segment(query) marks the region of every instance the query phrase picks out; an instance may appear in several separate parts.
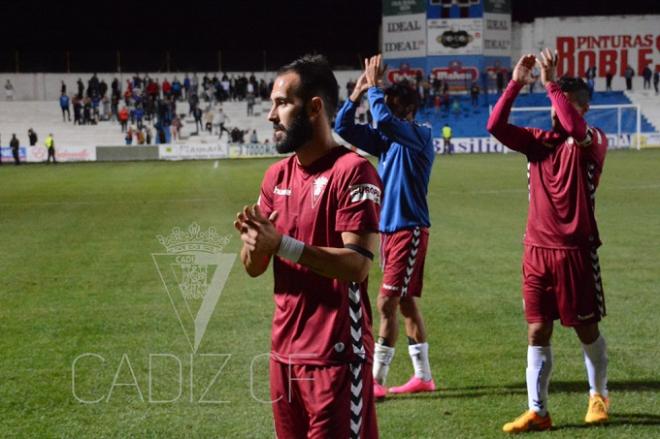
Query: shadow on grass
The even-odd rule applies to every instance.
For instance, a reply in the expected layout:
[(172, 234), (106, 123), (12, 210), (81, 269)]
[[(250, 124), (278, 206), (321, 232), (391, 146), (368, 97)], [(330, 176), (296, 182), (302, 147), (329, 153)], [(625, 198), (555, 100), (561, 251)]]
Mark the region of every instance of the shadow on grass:
[(586, 429), (599, 428), (606, 429), (618, 426), (628, 426), (632, 425), (645, 426), (660, 426), (660, 415), (645, 413), (625, 413), (613, 412), (608, 423), (598, 426), (590, 426), (583, 423), (579, 424), (566, 424), (554, 426), (553, 430), (567, 430), (574, 429), (579, 430)]
[[(459, 387), (441, 388), (437, 392), (389, 396), (384, 401), (393, 400), (424, 399), (453, 398), (476, 398), (486, 396), (501, 395), (524, 394), (527, 392), (525, 383), (512, 383), (514, 384), (492, 385)], [(660, 381), (650, 380), (646, 381), (640, 380), (634, 380), (630, 381), (611, 381), (607, 384), (611, 392), (655, 392), (660, 390)], [(588, 393), (588, 384), (585, 379), (584, 381), (551, 381), (550, 386), (550, 393)]]

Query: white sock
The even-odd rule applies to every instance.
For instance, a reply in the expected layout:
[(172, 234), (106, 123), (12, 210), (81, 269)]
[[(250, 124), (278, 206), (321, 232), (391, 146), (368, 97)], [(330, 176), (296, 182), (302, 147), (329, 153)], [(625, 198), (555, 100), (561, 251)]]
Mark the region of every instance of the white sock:
[(528, 346), (527, 361), (526, 378), (528, 394), (528, 403), (529, 409), (536, 412), (542, 416), (547, 415), (547, 409), (548, 389), (552, 368), (552, 353), (551, 346)]
[(428, 355), (428, 342), (410, 345), (408, 346), (409, 354), (413, 364), (415, 376), (425, 381), (429, 381), (432, 379)]
[(607, 370), (608, 360), (606, 343), (604, 338), (601, 334), (596, 341), (589, 345), (583, 344), (584, 357), (590, 389), (590, 395), (598, 393), (604, 397), (608, 397), (607, 382)]
[(383, 386), (386, 380), (390, 365), (394, 356), (395, 348), (376, 343), (375, 342), (373, 369), (373, 376), (375, 381)]

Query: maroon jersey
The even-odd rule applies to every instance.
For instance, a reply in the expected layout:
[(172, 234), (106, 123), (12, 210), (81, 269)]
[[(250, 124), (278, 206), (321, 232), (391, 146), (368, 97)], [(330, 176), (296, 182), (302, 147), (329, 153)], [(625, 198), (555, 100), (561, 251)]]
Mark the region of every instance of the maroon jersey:
[[(528, 161), (529, 210), (524, 243), (530, 245), (547, 248), (570, 249), (596, 247), (601, 244), (594, 213), (595, 207), (595, 193), (602, 171), (607, 148), (607, 138), (600, 129), (589, 128), (555, 83), (548, 84), (547, 91), (564, 130), (560, 132), (529, 128), (520, 128), (507, 123), (512, 104), (522, 85), (511, 81), (491, 114), (488, 127), (490, 132), (509, 148), (526, 154)], [(586, 146), (579, 146), (575, 138), (591, 143)]]
[[(259, 204), (266, 217), (273, 211), (280, 212), (275, 224), (278, 231), (313, 246), (343, 248), (342, 232), (378, 232), (381, 182), (373, 166), (360, 156), (342, 147), (336, 147), (309, 166), (303, 167), (295, 155), (274, 164), (267, 170), (262, 184)], [(276, 360), (293, 364), (323, 365), (364, 360), (371, 362), (373, 345), (371, 308), (368, 300), (366, 280), (360, 284), (321, 276), (298, 264), (274, 256), (274, 291), (275, 309), (272, 328), (272, 353)]]

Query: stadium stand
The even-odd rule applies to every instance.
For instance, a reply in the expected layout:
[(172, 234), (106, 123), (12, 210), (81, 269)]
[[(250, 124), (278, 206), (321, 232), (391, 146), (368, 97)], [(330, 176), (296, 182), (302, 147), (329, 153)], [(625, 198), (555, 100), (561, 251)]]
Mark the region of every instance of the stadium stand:
[[(0, 106), (0, 142), (6, 145), (12, 133), (16, 133), (22, 144), (27, 144), (27, 129), (32, 128), (39, 134), (39, 145), (51, 131), (59, 145), (77, 146), (124, 145), (124, 136), (117, 122), (102, 121), (97, 125), (74, 125), (69, 122), (63, 122), (57, 101), (23, 101), (3, 102)], [(458, 108), (423, 108), (417, 114), (417, 122), (432, 124), (434, 137), (440, 138), (442, 126), (447, 123), (451, 126), (455, 137), (490, 137), (485, 127), (489, 114), (489, 106), (496, 102), (498, 94), (490, 93), (487, 100), (484, 94), (480, 94), (478, 107), (472, 106), (469, 94), (452, 94), (450, 99), (458, 101)], [(595, 92), (592, 101), (592, 105), (612, 105), (639, 104), (642, 111), (641, 132), (660, 132), (660, 108), (657, 104), (657, 98), (652, 92), (642, 91), (630, 92), (614, 91), (610, 92)], [(256, 129), (259, 142), (272, 138), (272, 125), (265, 119), (271, 103), (258, 99), (255, 105), (253, 116), (247, 116), (246, 101), (226, 101), (221, 105), (228, 118), (227, 129), (236, 127), (246, 132), (244, 139), (247, 143), (251, 131)], [(188, 114), (188, 103), (180, 102), (176, 113), (185, 114), (180, 138), (176, 143), (217, 143), (218, 134), (215, 126), (212, 134), (202, 131), (197, 135), (190, 135), (195, 132), (195, 120)], [(617, 133), (617, 110), (599, 110), (588, 113), (588, 122), (610, 133)], [(550, 121), (547, 112), (513, 112), (515, 125), (549, 128)], [(523, 93), (517, 98), (516, 107), (547, 107), (551, 104), (544, 92)], [(636, 116), (633, 108), (621, 112), (622, 131), (631, 133), (636, 131)], [(218, 104), (212, 108), (217, 112)], [(201, 108), (206, 108), (206, 104), (202, 103)]]
[[(124, 144), (124, 136), (117, 122), (103, 121), (96, 125), (74, 125), (70, 122), (63, 122), (58, 104), (51, 101), (13, 101), (0, 104), (0, 140), (4, 146), (9, 140), (12, 133), (16, 133), (22, 144), (28, 145), (27, 134), (28, 128), (33, 128), (39, 136), (39, 145), (43, 145), (43, 141), (48, 133), (53, 133), (58, 145), (79, 146), (120, 145)], [(269, 106), (268, 102), (258, 101), (255, 107), (254, 116), (246, 117), (246, 102), (225, 102), (222, 107), (229, 120), (226, 126), (230, 129), (237, 127), (242, 130), (246, 131), (245, 140), (249, 140), (249, 132), (256, 128), (258, 138), (261, 142), (272, 137), (272, 125), (265, 119)], [(179, 143), (189, 142), (202, 143), (209, 143), (217, 141), (217, 130), (214, 126), (213, 135), (202, 131), (199, 136), (190, 136), (195, 130), (195, 123), (193, 117), (188, 115), (188, 103), (180, 103), (177, 110), (178, 114), (186, 114), (181, 132), (181, 139)], [(223, 134), (223, 139), (227, 140), (227, 135)]]
[[(417, 120), (421, 123), (430, 123), (433, 127), (434, 137), (441, 137), (442, 126), (447, 123), (452, 127), (455, 137), (488, 137), (489, 135), (485, 128), (489, 114), (489, 106), (485, 102), (484, 96), (480, 96), (480, 104), (476, 107), (472, 106), (468, 95), (452, 95), (452, 99), (456, 99), (460, 106), (460, 111), (448, 110), (442, 108), (436, 112), (434, 108), (426, 108), (418, 113)], [(589, 123), (602, 128), (606, 133), (617, 133), (617, 110), (594, 110), (588, 116)], [(515, 124), (521, 126), (532, 126), (550, 129), (550, 120), (547, 113), (541, 112), (531, 112), (529, 113), (515, 113)], [(591, 104), (596, 105), (622, 105), (635, 103), (622, 91), (615, 92), (595, 92)], [(550, 107), (550, 102), (545, 93), (521, 93), (516, 100), (516, 107)], [(656, 122), (655, 126), (645, 114), (645, 110), (654, 109), (658, 106), (649, 96), (648, 105), (642, 106), (642, 132), (657, 132), (660, 123)], [(635, 110), (622, 111), (622, 132), (634, 132), (636, 123)], [(490, 94), (488, 102), (491, 106), (496, 102), (498, 95)], [(660, 119), (660, 113), (656, 116)]]

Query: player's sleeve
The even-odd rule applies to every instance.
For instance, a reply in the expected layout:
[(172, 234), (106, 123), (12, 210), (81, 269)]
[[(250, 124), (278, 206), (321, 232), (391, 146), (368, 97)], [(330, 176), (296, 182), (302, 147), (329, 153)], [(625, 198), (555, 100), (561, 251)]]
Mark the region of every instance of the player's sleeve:
[(569, 101), (562, 91), (558, 84), (554, 82), (549, 82), (546, 86), (546, 90), (560, 122), (565, 132), (576, 140), (578, 144), (583, 144), (587, 139), (588, 132), (586, 123), (584, 119)]
[(272, 168), (269, 168), (266, 172), (262, 181), (260, 189), (260, 193), (257, 202), (264, 216), (269, 217), (273, 210), (273, 198), (272, 200), (274, 186), (272, 172)]
[(490, 133), (503, 144), (513, 150), (526, 154), (528, 153), (529, 146), (535, 142), (535, 138), (529, 130), (510, 124), (508, 121), (513, 103), (523, 85), (515, 81), (510, 81), (507, 87), (497, 102), (488, 120), (487, 127), (488, 132)]
[(372, 115), (376, 123), (376, 128), (391, 140), (405, 147), (421, 151), (428, 145), (431, 137), (431, 130), (419, 127), (414, 124), (396, 117), (392, 113), (385, 103), (385, 98), (383, 90), (377, 87), (370, 87), (367, 92)]
[(382, 183), (374, 167), (366, 160), (362, 159), (348, 171), (346, 178), (341, 179), (338, 191), (338, 207), (335, 220), (337, 232), (378, 232), (382, 188)]
[(585, 140), (590, 143), (584, 146), (584, 150), (591, 160), (595, 162), (599, 170), (602, 171), (608, 146), (608, 141), (606, 135), (600, 129), (593, 127), (587, 127), (587, 136)]
[(355, 124), (355, 113), (358, 105), (348, 98), (337, 114), (334, 129), (337, 134), (352, 145), (365, 151), (374, 156), (379, 156), (383, 151), (385, 144), (379, 133), (367, 124)]

